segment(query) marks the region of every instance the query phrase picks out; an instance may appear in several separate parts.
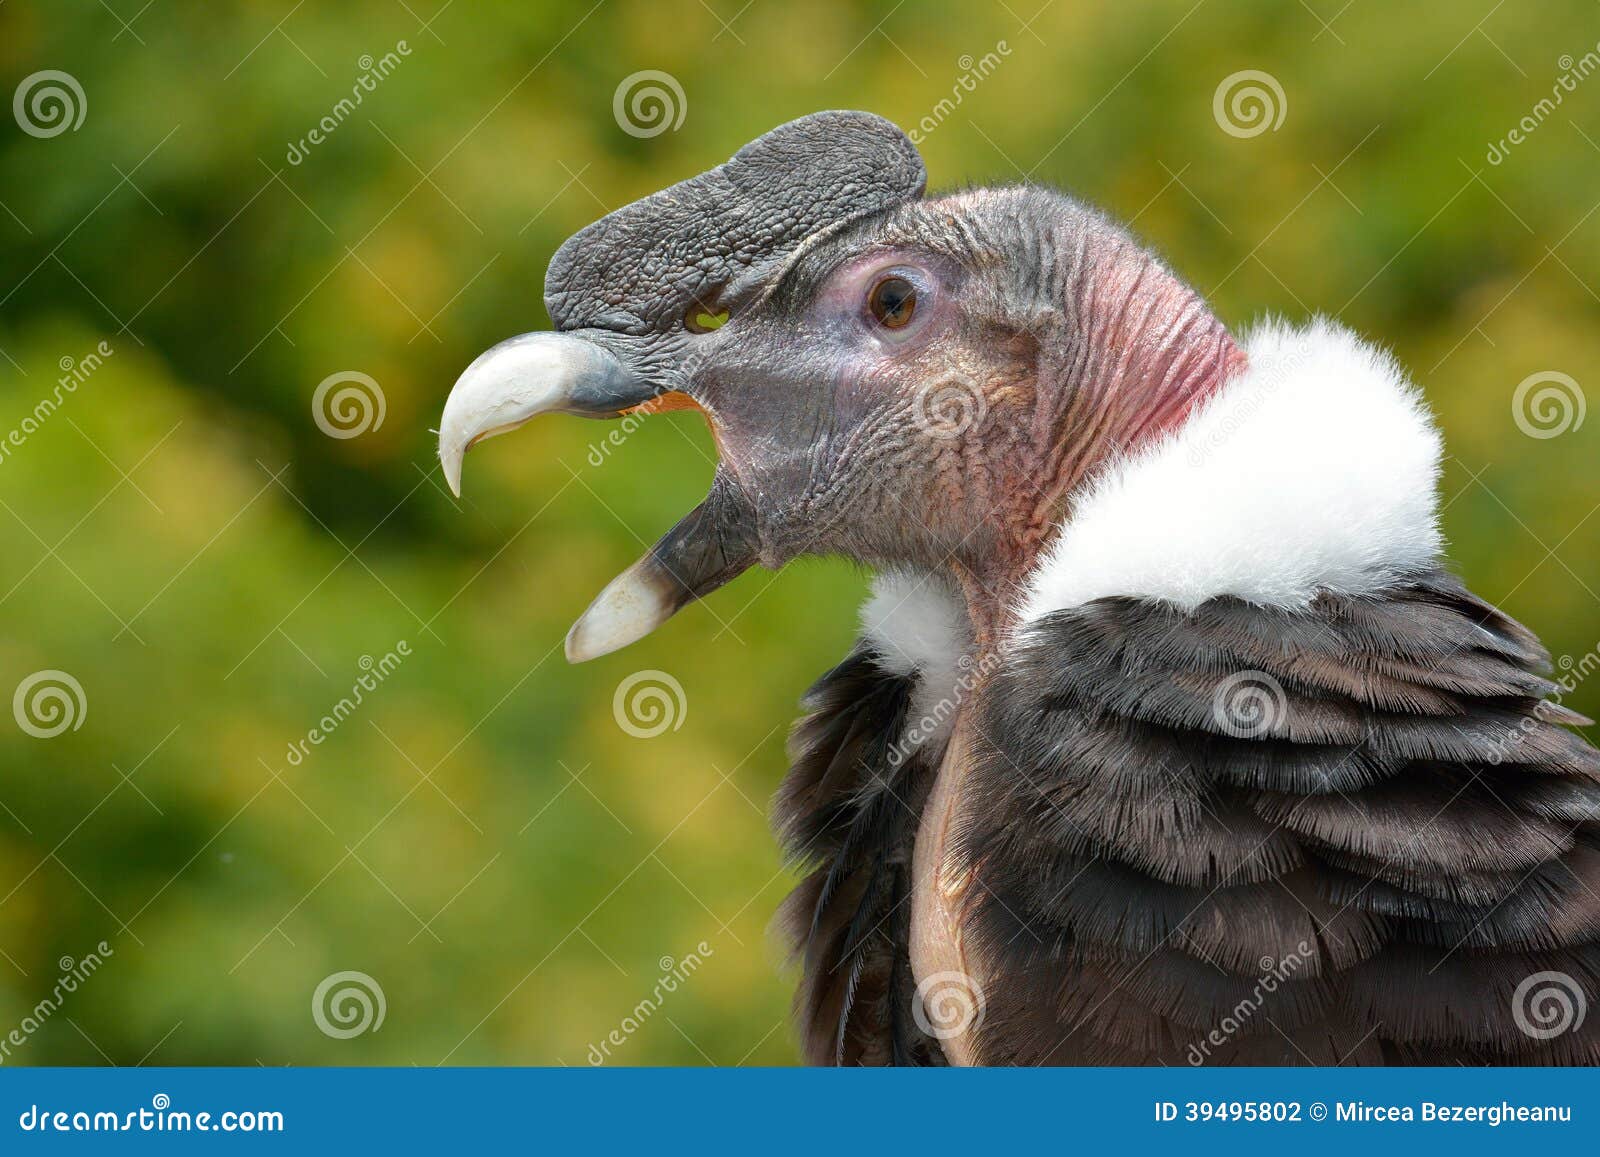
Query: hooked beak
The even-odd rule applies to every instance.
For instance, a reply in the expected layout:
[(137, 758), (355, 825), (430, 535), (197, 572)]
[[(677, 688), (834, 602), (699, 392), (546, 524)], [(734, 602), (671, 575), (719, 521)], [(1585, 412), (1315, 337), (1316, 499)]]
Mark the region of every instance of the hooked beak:
[[(517, 428), (542, 412), (559, 412), (591, 417), (616, 417), (657, 397), (656, 389), (602, 346), (569, 333), (529, 333), (503, 341), (478, 357), (458, 379), (447, 400), (440, 426), (439, 457), (449, 487), (459, 498), (462, 461), (467, 450), (480, 440)], [(569, 661), (581, 662), (615, 651), (649, 634), (690, 601), (710, 593), (757, 562), (754, 512), (720, 468), (707, 499), (635, 563), (607, 586), (568, 632), (564, 648)]]
[(542, 412), (561, 412), (593, 417), (613, 417), (654, 397), (655, 390), (632, 374), (613, 354), (593, 343), (565, 333), (526, 333), (497, 344), (474, 360), (458, 379), (447, 400), (440, 426), (439, 456), (444, 475), (453, 493), (459, 498), (462, 461), (467, 450), (479, 441), (517, 428)]

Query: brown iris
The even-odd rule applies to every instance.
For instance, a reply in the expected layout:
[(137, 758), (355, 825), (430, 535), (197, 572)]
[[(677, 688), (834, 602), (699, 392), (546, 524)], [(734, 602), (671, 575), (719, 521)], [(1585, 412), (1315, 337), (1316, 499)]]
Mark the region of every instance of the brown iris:
[(916, 287), (903, 277), (891, 276), (878, 281), (871, 290), (868, 299), (868, 306), (875, 319), (886, 328), (897, 329), (909, 323), (915, 310), (917, 295)]

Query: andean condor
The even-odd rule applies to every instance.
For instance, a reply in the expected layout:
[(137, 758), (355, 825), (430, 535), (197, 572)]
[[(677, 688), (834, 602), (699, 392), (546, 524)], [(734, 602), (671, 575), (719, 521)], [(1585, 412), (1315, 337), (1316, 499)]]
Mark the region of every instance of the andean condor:
[(566, 639), (578, 661), (627, 645), (755, 563), (774, 569), (802, 554), (847, 555), (877, 572), (857, 646), (810, 691), (776, 816), (787, 849), (810, 871), (783, 911), (804, 970), (796, 1008), (806, 1055), (819, 1064), (1600, 1063), (1600, 1017), (1583, 1016), (1600, 974), (1600, 754), (1577, 734), (1535, 636), (1471, 592), (1444, 566), (1436, 497), (1441, 441), (1422, 399), (1391, 357), (1334, 322), (1267, 323), (1235, 336), (1171, 270), (1104, 214), (1043, 187), (982, 188), (924, 199), (925, 167), (908, 137), (875, 115), (828, 111), (771, 130), (719, 167), (613, 212), (566, 241), (549, 265), (544, 300), (557, 330), (514, 337), (483, 354), (460, 377), (443, 411), (439, 456), (453, 489), (469, 446), (550, 410), (611, 419), (639, 408), (695, 407), (707, 417), (721, 458), (707, 499), (596, 598)]

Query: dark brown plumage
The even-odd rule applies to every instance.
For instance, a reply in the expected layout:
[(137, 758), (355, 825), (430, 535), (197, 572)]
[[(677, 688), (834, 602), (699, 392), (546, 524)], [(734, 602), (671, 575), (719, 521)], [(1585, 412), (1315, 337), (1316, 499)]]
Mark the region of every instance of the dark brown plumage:
[(785, 903), (778, 917), (802, 964), (802, 980), (794, 1005), (804, 1053), (812, 1064), (944, 1064), (937, 1042), (919, 1029), (912, 1015), (915, 984), (907, 947), (911, 913), (910, 864), (917, 823), (934, 771), (919, 753), (897, 764), (891, 744), (903, 732), (914, 679), (884, 672), (869, 649), (859, 649), (815, 684), (804, 702), (809, 714), (797, 725), (790, 745), (794, 763), (776, 801), (780, 834), (791, 859), (812, 869)]
[[(986, 692), (976, 720), (977, 757), (964, 798), (982, 802), (957, 816), (957, 859), (978, 877), (967, 925), (985, 974), (1006, 978), (988, 994), (988, 1020), (975, 1030), (980, 1058), (991, 1063), (1184, 1063), (1225, 1018), (1238, 1022), (1222, 1043), (1202, 1048), (1204, 1063), (1594, 1063), (1600, 1059), (1600, 1024), (1541, 1040), (1517, 1027), (1512, 995), (1529, 975), (1555, 969), (1592, 991), (1600, 969), (1600, 754), (1563, 725), (1583, 720), (1542, 700), (1557, 688), (1537, 675), (1547, 658), (1531, 634), (1437, 570), (1398, 584), (1376, 599), (1321, 595), (1306, 613), (1267, 610), (1219, 597), (1189, 614), (1132, 599), (1105, 599), (1036, 623)], [(1260, 736), (1244, 736), (1212, 710), (1214, 693), (1230, 675), (1247, 670), (1272, 675), (1284, 692)], [(1293, 973), (1264, 994), (1258, 981), (1293, 960)]]
[[(1597, 1063), (1600, 1034), (1591, 1026), (1543, 1042), (1518, 1028), (1511, 1003), (1518, 984), (1537, 971), (1562, 971), (1592, 986), (1600, 975), (1600, 754), (1563, 725), (1588, 722), (1547, 699), (1546, 654), (1526, 630), (1436, 570), (1370, 600), (1324, 595), (1302, 615), (1217, 598), (1188, 614), (1131, 599), (1108, 599), (1039, 623), (984, 694), (975, 727), (981, 744), (968, 797), (984, 802), (959, 816), (958, 857), (979, 879), (968, 927), (993, 984), (976, 1038), (983, 1062), (1148, 1064), (1211, 1063)], [(936, 772), (928, 749), (892, 769), (889, 744), (903, 731), (913, 679), (884, 672), (866, 646), (817, 682), (791, 744), (795, 762), (778, 800), (778, 821), (791, 855), (817, 866), (785, 904), (784, 918), (805, 972), (796, 1005), (808, 1058), (815, 1063), (944, 1063), (937, 1043), (913, 1023), (907, 869), (921, 803)], [(1216, 686), (1243, 670), (1270, 673), (1285, 689), (1282, 715), (1259, 737), (1229, 734), (1212, 711)], [(1238, 1024), (1221, 1045), (1207, 1045), (1207, 1033), (1221, 1023)], [(1268, 994), (1260, 980), (1289, 970)]]

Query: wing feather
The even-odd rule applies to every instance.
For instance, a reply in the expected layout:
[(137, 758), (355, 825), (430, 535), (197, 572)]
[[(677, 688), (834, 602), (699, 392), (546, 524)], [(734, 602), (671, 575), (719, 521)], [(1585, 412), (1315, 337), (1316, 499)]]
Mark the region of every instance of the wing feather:
[[(1019, 1063), (1594, 1063), (1600, 1059), (1600, 1016), (1554, 1036), (1528, 1032), (1521, 985), (1554, 973), (1585, 997), (1600, 998), (1600, 753), (1570, 728), (1589, 721), (1560, 704), (1537, 638), (1439, 569), (1361, 599), (1324, 594), (1298, 613), (1218, 597), (1188, 613), (1140, 599), (1107, 598), (1031, 623), (963, 725), (973, 738), (952, 828), (957, 870), (972, 875), (964, 934), (990, 986), (988, 1017), (975, 1032), (981, 1060)], [(1227, 705), (1229, 691), (1247, 676), (1268, 691), (1243, 724)]]
[(795, 1007), (804, 1055), (813, 1064), (943, 1064), (938, 1043), (919, 1029), (911, 1013), (914, 992), (909, 965), (911, 852), (921, 808), (933, 776), (923, 751), (899, 759), (894, 744), (904, 730), (915, 677), (888, 672), (865, 643), (815, 684), (803, 702), (808, 710), (790, 737), (792, 765), (775, 802), (776, 823), (788, 854), (807, 873), (780, 910), (778, 920), (802, 966)]

